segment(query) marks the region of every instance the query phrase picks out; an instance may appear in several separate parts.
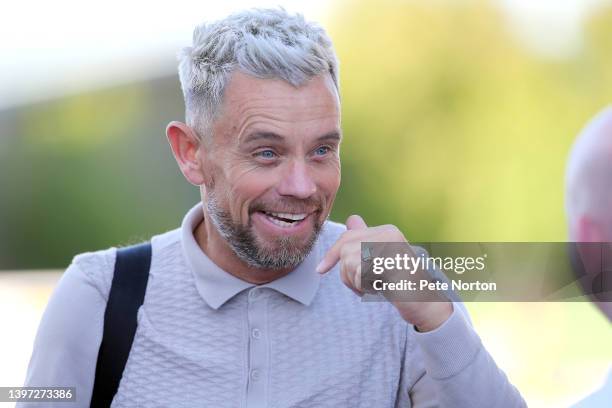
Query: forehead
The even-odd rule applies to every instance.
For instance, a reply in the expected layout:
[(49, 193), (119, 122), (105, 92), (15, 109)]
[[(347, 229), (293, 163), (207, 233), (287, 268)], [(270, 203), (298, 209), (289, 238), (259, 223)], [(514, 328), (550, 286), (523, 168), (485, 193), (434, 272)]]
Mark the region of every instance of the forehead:
[(262, 116), (268, 119), (289, 122), (332, 119), (337, 121), (340, 109), (338, 95), (330, 74), (323, 74), (313, 78), (301, 86), (295, 87), (283, 80), (277, 79), (263, 79), (252, 76), (239, 71), (233, 72), (224, 93), (221, 116), (229, 119), (236, 125), (255, 116)]

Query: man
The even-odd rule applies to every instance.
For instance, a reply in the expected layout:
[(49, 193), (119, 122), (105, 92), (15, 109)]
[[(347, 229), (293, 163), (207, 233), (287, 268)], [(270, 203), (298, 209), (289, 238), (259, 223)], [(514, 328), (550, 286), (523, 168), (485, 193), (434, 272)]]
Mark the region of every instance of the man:
[[(592, 295), (592, 299), (609, 320), (612, 321), (612, 285), (609, 272), (604, 277), (600, 262), (588, 262), (599, 259), (600, 254), (598, 250), (595, 257), (591, 256), (590, 249), (600, 249), (588, 244), (583, 245), (579, 243), (612, 243), (612, 107), (607, 107), (588, 124), (577, 138), (571, 150), (566, 173), (566, 207), (570, 241), (576, 242), (577, 256), (581, 257), (583, 266), (580, 270), (581, 274), (579, 282), (587, 295)], [(587, 408), (608, 407), (612, 404), (612, 368), (605, 383), (601, 389), (574, 406)]]
[[(186, 123), (172, 122), (167, 126), (167, 136), (180, 169), (190, 183), (200, 188), (201, 202), (187, 213), (180, 228), (152, 238), (153, 253), (144, 303), (138, 312), (138, 329), (112, 406), (297, 407), (523, 407), (524, 402), (481, 344), (462, 305), (449, 303), (366, 303), (359, 300), (360, 241), (406, 241), (396, 226), (368, 227), (359, 216), (350, 216), (345, 226), (327, 220), (340, 182), (340, 112), (337, 60), (325, 30), (283, 10), (254, 10), (238, 13), (195, 29), (192, 46), (182, 52), (179, 69), (186, 109)], [(76, 386), (80, 405), (89, 402), (116, 249), (78, 255), (54, 292), (41, 323), (27, 377), (27, 385)]]

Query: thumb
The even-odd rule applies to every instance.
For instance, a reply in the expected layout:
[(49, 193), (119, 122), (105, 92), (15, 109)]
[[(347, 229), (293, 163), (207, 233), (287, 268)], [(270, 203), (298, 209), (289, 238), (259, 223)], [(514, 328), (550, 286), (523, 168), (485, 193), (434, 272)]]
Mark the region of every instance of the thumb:
[(367, 225), (361, 216), (355, 214), (348, 217), (346, 222), (346, 226), (348, 230), (352, 230), (365, 229), (369, 227)]

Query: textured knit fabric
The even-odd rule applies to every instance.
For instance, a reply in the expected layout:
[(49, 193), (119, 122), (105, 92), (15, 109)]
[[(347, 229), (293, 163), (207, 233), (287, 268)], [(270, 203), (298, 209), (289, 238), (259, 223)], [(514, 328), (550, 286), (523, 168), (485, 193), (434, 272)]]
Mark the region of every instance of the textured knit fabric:
[[(187, 215), (179, 229), (152, 238), (153, 256), (145, 300), (138, 313), (138, 327), (122, 379), (111, 407), (339, 407), (525, 407), (519, 394), (497, 367), (472, 329), (462, 304), (454, 304), (453, 314), (441, 327), (429, 333), (419, 333), (402, 319), (390, 303), (363, 302), (341, 283), (337, 267), (321, 278), (313, 269), (325, 252), (345, 230), (344, 225), (327, 222), (313, 250), (304, 262), (288, 275), (269, 284), (256, 286), (236, 278), (216, 266), (199, 248), (193, 236), (193, 230), (202, 219), (202, 206), (197, 204)], [(104, 309), (112, 278), (116, 249), (111, 249), (77, 256), (56, 288), (41, 322), (26, 380), (27, 386), (77, 386), (77, 402), (65, 406), (89, 406), (98, 348), (101, 340)]]

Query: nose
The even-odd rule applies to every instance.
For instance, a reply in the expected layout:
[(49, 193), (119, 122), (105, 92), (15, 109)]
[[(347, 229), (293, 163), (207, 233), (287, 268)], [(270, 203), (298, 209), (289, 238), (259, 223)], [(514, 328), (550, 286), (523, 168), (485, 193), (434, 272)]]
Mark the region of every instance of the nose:
[(288, 164), (288, 167), (282, 170), (283, 172), (280, 183), (277, 188), (278, 193), (283, 196), (290, 196), (302, 199), (306, 199), (315, 194), (317, 188), (316, 184), (311, 176), (308, 168), (304, 161), (296, 160)]

